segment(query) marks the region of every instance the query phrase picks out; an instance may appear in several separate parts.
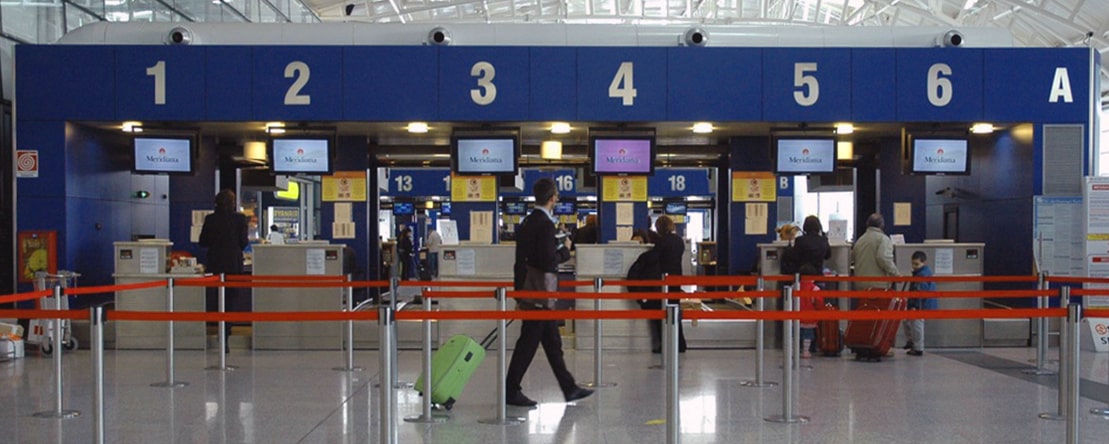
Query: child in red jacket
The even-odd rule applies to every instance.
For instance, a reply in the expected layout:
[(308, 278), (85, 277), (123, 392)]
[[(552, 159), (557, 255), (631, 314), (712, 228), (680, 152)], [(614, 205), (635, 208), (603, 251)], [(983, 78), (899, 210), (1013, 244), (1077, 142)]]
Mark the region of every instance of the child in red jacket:
[[(809, 320), (801, 319), (800, 324), (801, 352), (801, 357), (806, 359), (811, 358), (811, 354), (815, 347), (814, 341), (817, 324), (816, 320)], [(801, 276), (800, 290), (806, 292), (813, 292), (821, 290), (815, 283), (815, 277), (822, 275), (816, 267), (810, 264), (804, 264), (798, 269)], [(803, 296), (799, 298), (800, 304), (798, 311), (814, 311), (824, 306), (823, 296), (817, 295), (812, 296)]]

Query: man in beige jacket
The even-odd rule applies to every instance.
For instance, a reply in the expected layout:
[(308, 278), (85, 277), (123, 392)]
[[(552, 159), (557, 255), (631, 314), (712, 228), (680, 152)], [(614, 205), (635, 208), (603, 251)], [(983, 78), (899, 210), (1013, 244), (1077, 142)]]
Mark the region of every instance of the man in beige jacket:
[[(867, 231), (855, 241), (852, 250), (852, 257), (856, 276), (898, 276), (899, 272), (894, 261), (894, 256), (892, 240), (883, 232), (884, 224), (884, 217), (877, 212), (869, 216), (867, 220)], [(856, 289), (861, 290), (873, 288), (890, 288), (890, 282), (856, 282)]]

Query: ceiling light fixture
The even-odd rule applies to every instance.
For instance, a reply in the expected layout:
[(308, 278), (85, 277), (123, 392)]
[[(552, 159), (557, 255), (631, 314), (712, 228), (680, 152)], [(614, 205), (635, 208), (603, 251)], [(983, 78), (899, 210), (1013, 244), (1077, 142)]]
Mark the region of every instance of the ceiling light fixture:
[(429, 132), (429, 125), (425, 122), (410, 122), (406, 128), (409, 133), (418, 134), (423, 134)]
[(138, 133), (143, 132), (142, 123), (137, 121), (127, 121), (123, 123), (121, 129), (123, 132), (130, 133)]
[(554, 122), (549, 130), (553, 134), (566, 134), (570, 133), (572, 128), (569, 123), (565, 122)]
[(715, 130), (711, 122), (695, 122), (692, 127), (692, 132), (698, 134), (706, 134), (711, 133)]
[(854, 133), (854, 127), (852, 123), (835, 123), (835, 133), (839, 135), (845, 135)]
[(988, 123), (980, 122), (972, 125), (970, 129), (971, 133), (976, 134), (990, 134), (994, 132), (994, 127), (992, 123)]
[(837, 141), (836, 156), (837, 160), (852, 160), (854, 156), (853, 155), (853, 142), (849, 141)]
[(286, 131), (284, 122), (269, 122), (265, 124), (265, 132), (269, 134), (284, 134)]

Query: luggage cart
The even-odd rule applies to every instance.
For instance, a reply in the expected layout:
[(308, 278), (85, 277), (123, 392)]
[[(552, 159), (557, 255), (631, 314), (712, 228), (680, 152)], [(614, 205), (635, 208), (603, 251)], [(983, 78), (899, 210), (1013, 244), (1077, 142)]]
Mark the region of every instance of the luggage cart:
[[(53, 353), (54, 319), (31, 319), (29, 325), (29, 330), (26, 341), (29, 344), (37, 344), (44, 355), (49, 355)], [(48, 290), (58, 286), (65, 288), (76, 288), (76, 281), (80, 274), (72, 271), (60, 270), (56, 275), (44, 272), (37, 272), (34, 281), (35, 291)], [(71, 320), (65, 319), (61, 324), (62, 344), (65, 351), (71, 351), (78, 348), (78, 341), (71, 333)], [(38, 309), (47, 310), (54, 310), (58, 309), (54, 296), (42, 297), (37, 301)], [(62, 296), (59, 302), (62, 310), (69, 310), (69, 296)]]

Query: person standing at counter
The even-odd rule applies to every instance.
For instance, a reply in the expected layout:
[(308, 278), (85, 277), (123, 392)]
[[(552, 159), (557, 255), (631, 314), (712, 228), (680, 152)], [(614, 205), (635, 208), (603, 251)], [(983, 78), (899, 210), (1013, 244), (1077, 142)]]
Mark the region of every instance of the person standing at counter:
[(270, 244), (275, 245), (281, 245), (285, 244), (285, 236), (280, 230), (278, 225), (274, 224), (270, 226), (270, 231), (267, 236), (267, 240)]
[[(682, 258), (685, 250), (682, 238), (676, 234), (676, 225), (669, 216), (663, 215), (656, 219), (655, 224), (657, 235), (653, 249), (657, 254), (660, 265), (660, 269), (663, 274), (678, 276), (682, 275)], [(659, 349), (652, 348), (652, 353), (661, 353), (662, 320), (652, 319), (650, 323), (652, 338), (658, 338)], [(683, 329), (679, 324), (679, 352), (685, 353), (687, 346)], [(662, 309), (661, 300), (651, 299), (644, 305), (643, 309)], [(668, 286), (668, 293), (682, 293), (681, 286)], [(670, 304), (680, 304), (680, 298), (667, 299)]]
[[(856, 276), (898, 276), (899, 272), (894, 261), (893, 244), (889, 236), (884, 233), (884, 217), (878, 213), (872, 213), (867, 220), (867, 231), (856, 240), (852, 248), (852, 257)], [(874, 281), (876, 282), (857, 282), (857, 289), (861, 290), (870, 289), (885, 289), (890, 287), (889, 282)]]
[[(569, 259), (571, 242), (565, 238), (559, 239), (553, 215), (553, 208), (558, 199), (557, 187), (551, 178), (541, 178), (532, 186), (536, 204), (534, 209), (523, 221), (518, 229), (515, 253), (514, 278), (517, 289), (550, 292), (555, 292), (558, 288), (557, 265)], [(593, 391), (578, 386), (573, 376), (567, 368), (563, 356), (562, 343), (557, 320), (522, 320), (520, 334), (511, 358), (506, 379), (506, 403), (513, 406), (534, 407), (538, 403), (523, 394), (521, 385), (522, 380), (536, 353), (538, 346), (542, 345), (548, 361), (567, 402), (571, 402), (591, 395)], [(517, 298), (517, 307), (521, 310), (547, 310), (553, 308), (553, 298)]]
[(410, 277), (413, 257), (413, 244), (410, 229), (406, 226), (402, 226), (397, 244), (397, 252), (400, 263), (400, 280), (405, 280)]
[(800, 272), (800, 268), (806, 264), (812, 265), (818, 273), (823, 274), (824, 261), (831, 258), (831, 250), (829, 242), (822, 229), (822, 224), (817, 216), (811, 215), (805, 218), (802, 226), (803, 234), (792, 241), (792, 245), (784, 250), (782, 260), (782, 273), (789, 275)]
[(574, 244), (598, 244), (598, 238), (597, 215), (591, 214), (585, 218), (585, 223), (575, 234), (573, 241)]
[(431, 277), (438, 277), (438, 260), (440, 251), (442, 246), (442, 238), (433, 224), (429, 229), (427, 237), (428, 259), (428, 271)]
[[(245, 215), (236, 211), (236, 196), (233, 191), (226, 189), (219, 192), (215, 198), (215, 212), (206, 216), (199, 239), (199, 245), (207, 248), (207, 272), (217, 274), (243, 274), (243, 250), (248, 244), (248, 221)], [(249, 311), (249, 300), (241, 297), (237, 288), (226, 288), (225, 293), (227, 311)], [(207, 311), (218, 311), (218, 288), (209, 286), (206, 296)], [(229, 330), (230, 324), (226, 324)]]

